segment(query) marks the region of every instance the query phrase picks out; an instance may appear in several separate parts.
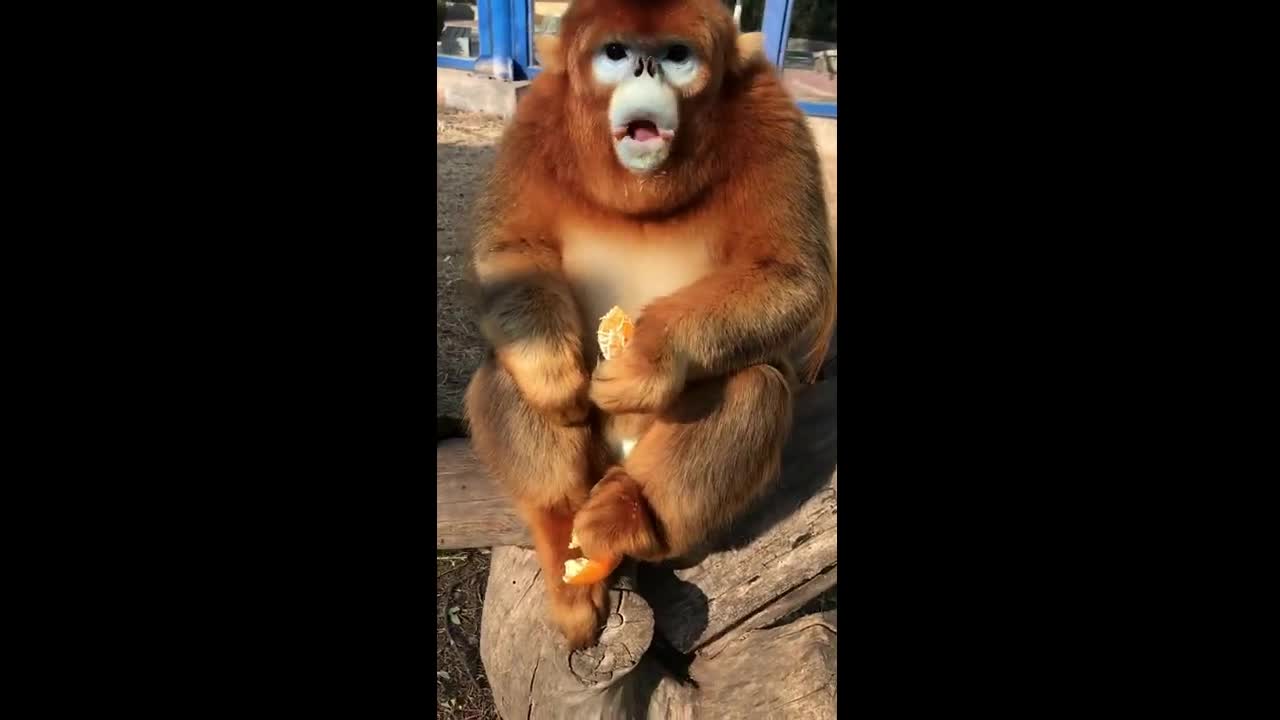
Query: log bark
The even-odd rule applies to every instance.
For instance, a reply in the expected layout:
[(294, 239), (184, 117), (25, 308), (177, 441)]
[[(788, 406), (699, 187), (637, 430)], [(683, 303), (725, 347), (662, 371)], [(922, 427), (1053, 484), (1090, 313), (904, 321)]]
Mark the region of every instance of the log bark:
[(700, 655), (691, 667), (690, 674), (699, 686), (692, 716), (710, 718), (799, 718), (828, 720), (836, 716), (836, 635), (835, 610), (828, 613), (807, 615), (781, 627), (752, 631), (739, 638), (715, 656)]
[(494, 548), (482, 622), (480, 650), (499, 715), (504, 718), (644, 719), (765, 717), (774, 718), (831, 718), (835, 711), (835, 613), (808, 615), (781, 627), (757, 628), (725, 637), (718, 646), (696, 653), (684, 680), (654, 652), (645, 652), (653, 632), (652, 617), (642, 596), (614, 589), (610, 599), (626, 618), (609, 624), (596, 648), (570, 654), (558, 633), (545, 622), (541, 574), (533, 551), (509, 546)]
[(534, 551), (508, 546), (494, 548), (481, 623), (480, 653), (487, 670), (497, 709), (504, 718), (627, 717), (620, 705), (638, 706), (624, 683), (627, 676), (639, 668), (653, 637), (653, 615), (647, 603), (634, 590), (634, 577), (624, 572), (610, 591), (611, 614), (597, 646), (581, 651), (569, 652), (560, 636), (546, 621), (544, 583)]

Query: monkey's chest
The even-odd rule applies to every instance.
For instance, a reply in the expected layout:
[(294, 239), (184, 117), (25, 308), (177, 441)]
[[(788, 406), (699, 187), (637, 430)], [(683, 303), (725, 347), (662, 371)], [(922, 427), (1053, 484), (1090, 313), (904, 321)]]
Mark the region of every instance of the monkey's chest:
[(638, 230), (633, 234), (570, 229), (562, 234), (562, 266), (583, 317), (584, 335), (591, 340), (586, 347), (594, 348), (596, 329), (600, 319), (616, 304), (634, 320), (639, 318), (644, 307), (654, 300), (673, 293), (691, 284), (711, 271), (712, 265), (705, 238), (697, 237), (696, 233), (679, 231), (659, 232)]

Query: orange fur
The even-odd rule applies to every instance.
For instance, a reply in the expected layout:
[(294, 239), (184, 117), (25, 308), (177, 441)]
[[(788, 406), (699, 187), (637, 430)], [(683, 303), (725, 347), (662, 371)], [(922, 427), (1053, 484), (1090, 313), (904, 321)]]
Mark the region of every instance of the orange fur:
[(534, 42), (537, 52), (537, 56), (543, 72), (554, 74), (560, 73), (564, 71), (562, 50), (558, 36), (540, 34), (534, 36)]
[(758, 365), (730, 375), (693, 383), (671, 408), (658, 414), (622, 466), (604, 477), (575, 517), (574, 530), (585, 555), (621, 553), (644, 560), (655, 561), (688, 555), (725, 530), (769, 489), (779, 474), (782, 450), (790, 427), (792, 407), (790, 384), (785, 373), (769, 365)]
[(763, 34), (759, 32), (739, 34), (736, 43), (737, 53), (740, 71), (744, 71), (753, 65), (767, 61), (763, 52)]
[[(810, 340), (806, 369), (814, 372), (825, 355), (835, 308), (834, 264), (816, 151), (805, 119), (759, 51), (758, 38), (739, 37), (724, 6), (714, 0), (576, 0), (563, 17), (561, 37), (538, 43), (545, 70), (531, 85), (502, 141), (498, 158), (478, 208), (471, 272), (478, 291), (481, 329), (495, 352), (473, 381), (466, 400), (477, 454), (521, 504), (532, 527), (568, 507), (585, 554), (627, 554), (650, 561), (684, 553), (731, 524), (775, 479), (790, 420), (791, 351)], [(616, 160), (607, 114), (611, 90), (594, 82), (590, 60), (602, 43), (633, 38), (681, 38), (704, 62), (695, 82), (678, 93), (679, 126), (667, 161), (651, 174), (634, 174)], [(598, 364), (593, 339), (598, 316), (615, 303), (635, 319), (635, 336), (623, 354)], [(585, 619), (598, 611), (592, 596), (573, 596), (549, 585), (553, 618), (572, 643), (582, 642)], [(564, 553), (547, 545), (559, 541), (563, 527), (533, 533), (546, 573)], [(612, 467), (588, 497), (590, 482)]]

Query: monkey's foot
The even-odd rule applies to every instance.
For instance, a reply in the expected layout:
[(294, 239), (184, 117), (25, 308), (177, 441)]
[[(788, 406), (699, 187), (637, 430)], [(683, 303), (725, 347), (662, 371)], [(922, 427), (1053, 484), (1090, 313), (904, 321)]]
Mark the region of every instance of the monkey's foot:
[(608, 615), (598, 643), (589, 647), (571, 652), (569, 662), (571, 673), (587, 686), (604, 686), (612, 683), (632, 670), (640, 661), (652, 642), (654, 630), (654, 619), (652, 610), (648, 604), (635, 590), (637, 563), (629, 559), (624, 561), (608, 592), (612, 612)]
[(599, 634), (609, 609), (609, 599), (605, 584), (599, 583), (591, 585), (563, 585), (557, 579), (557, 588), (552, 592), (550, 600), (550, 611), (552, 623), (563, 636), (571, 651), (592, 645)]

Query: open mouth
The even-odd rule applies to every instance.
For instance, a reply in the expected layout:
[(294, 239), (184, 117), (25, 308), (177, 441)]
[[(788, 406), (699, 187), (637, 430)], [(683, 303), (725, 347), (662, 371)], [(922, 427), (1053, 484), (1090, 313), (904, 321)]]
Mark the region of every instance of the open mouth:
[(642, 174), (653, 171), (666, 162), (673, 151), (676, 121), (673, 112), (669, 118), (661, 112), (638, 108), (627, 108), (615, 114), (611, 112), (613, 149), (622, 166), (633, 173)]
[(627, 139), (640, 143), (644, 143), (656, 140), (670, 142), (674, 135), (674, 131), (660, 128), (653, 121), (646, 119), (639, 119), (628, 122), (625, 126), (614, 127), (613, 133), (615, 141), (620, 141)]

